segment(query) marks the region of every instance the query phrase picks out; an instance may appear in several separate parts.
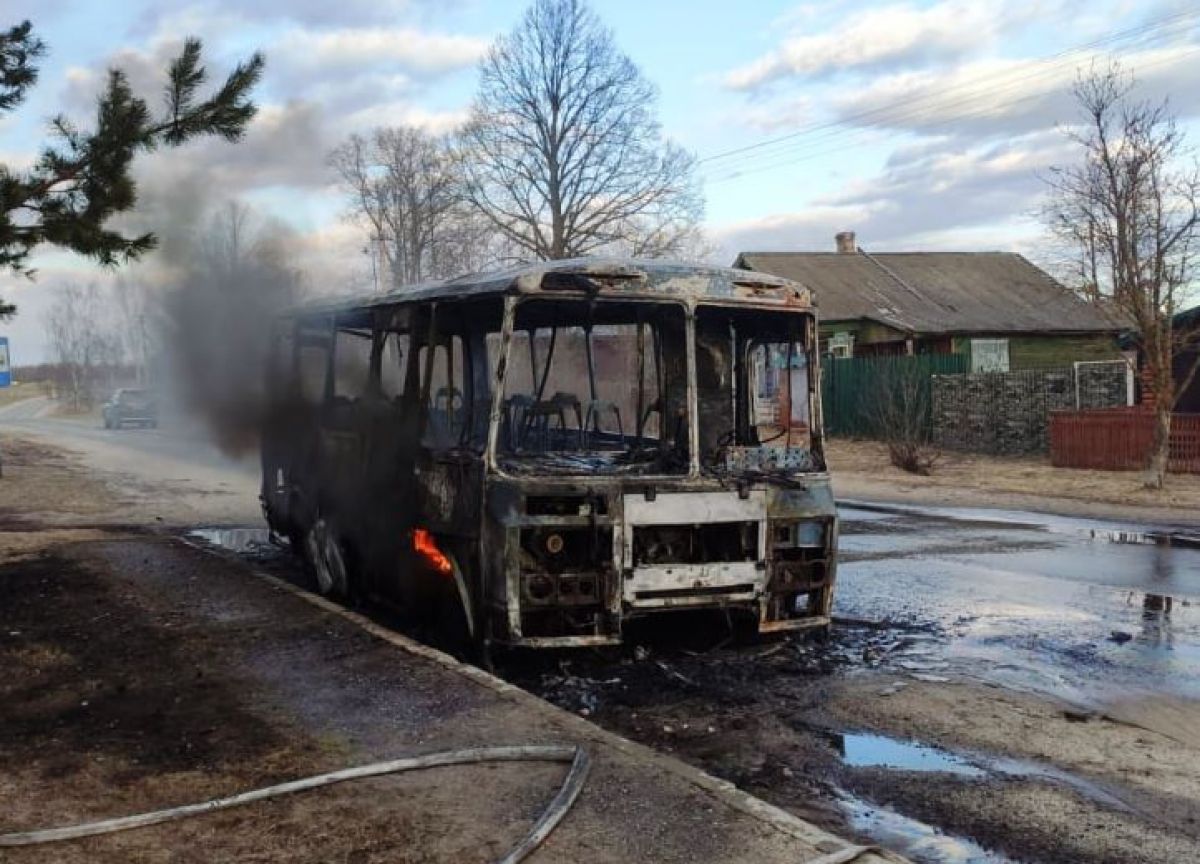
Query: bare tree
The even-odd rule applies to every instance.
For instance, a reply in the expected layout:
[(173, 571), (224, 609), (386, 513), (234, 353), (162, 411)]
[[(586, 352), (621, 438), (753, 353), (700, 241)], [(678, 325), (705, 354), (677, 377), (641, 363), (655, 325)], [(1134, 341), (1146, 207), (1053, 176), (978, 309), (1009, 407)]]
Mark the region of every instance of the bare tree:
[(60, 371), (60, 398), (64, 395), (73, 410), (87, 409), (93, 404), (93, 389), (105, 369), (110, 369), (119, 362), (121, 351), (119, 340), (107, 314), (108, 306), (104, 292), (94, 283), (85, 285), (70, 282), (57, 285), (53, 290), (54, 299), (42, 318), (46, 336)]
[(865, 389), (861, 395), (860, 409), (878, 437), (886, 444), (891, 463), (905, 472), (928, 476), (942, 455), (933, 441), (931, 380), (927, 371), (912, 357), (880, 358), (876, 365), (874, 386)]
[(138, 384), (146, 386), (150, 379), (149, 366), (153, 352), (151, 334), (157, 332), (154, 304), (155, 296), (149, 284), (139, 279), (122, 274), (115, 279), (112, 293), (115, 300), (116, 334), (122, 353), (122, 360), (132, 365), (136, 371)]
[(1200, 172), (1165, 100), (1157, 103), (1134, 99), (1132, 76), (1115, 65), (1080, 76), (1074, 91), (1086, 124), (1067, 133), (1082, 151), (1078, 164), (1051, 169), (1047, 214), (1050, 228), (1059, 240), (1076, 249), (1085, 292), (1111, 307), (1120, 319), (1131, 323), (1143, 364), (1143, 381), (1150, 391), (1155, 419), (1154, 445), (1147, 468), (1147, 486), (1162, 488), (1168, 465), (1171, 419), (1177, 396), (1196, 373), (1195, 366), (1179, 385), (1174, 379), (1173, 360), (1196, 334), (1182, 334), (1172, 322), (1196, 276), (1196, 247), (1200, 234)]
[(458, 163), (454, 160), (448, 140), (411, 127), (376, 128), (367, 139), (354, 134), (328, 157), (350, 198), (350, 215), (369, 229), (372, 253), (384, 259), (392, 287), (419, 282), (427, 278), (448, 277), (479, 268), (485, 263), (480, 254), (486, 248), (489, 229), (464, 201)]
[(618, 50), (611, 34), (582, 0), (535, 0), (514, 32), (498, 38), (481, 64), (479, 89), (460, 142), (468, 200), (529, 259), (557, 259), (604, 251), (653, 255), (674, 254), (695, 235), (703, 206), (691, 155), (663, 139), (655, 114), (655, 90), (629, 58)]

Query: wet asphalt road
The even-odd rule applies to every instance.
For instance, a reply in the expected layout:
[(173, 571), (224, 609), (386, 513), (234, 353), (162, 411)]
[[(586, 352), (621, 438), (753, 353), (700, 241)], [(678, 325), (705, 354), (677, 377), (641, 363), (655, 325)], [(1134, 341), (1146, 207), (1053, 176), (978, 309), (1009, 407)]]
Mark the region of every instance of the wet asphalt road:
[(1144, 535), (1145, 528), (1015, 513), (994, 514), (980, 522), (971, 511), (945, 511), (944, 515), (897, 513), (842, 507), (841, 566), (834, 614), (846, 618), (888, 621), (919, 628), (927, 633), (900, 663), (915, 674), (966, 677), (1054, 696), (1092, 708), (1114, 698), (1148, 693), (1200, 698), (1200, 549), (1171, 546)]

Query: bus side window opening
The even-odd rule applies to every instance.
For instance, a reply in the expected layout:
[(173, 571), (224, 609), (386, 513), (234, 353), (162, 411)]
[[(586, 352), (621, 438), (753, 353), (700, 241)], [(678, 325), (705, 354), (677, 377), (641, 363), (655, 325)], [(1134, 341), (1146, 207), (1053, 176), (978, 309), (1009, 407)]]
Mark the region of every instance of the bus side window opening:
[(383, 336), (383, 345), (380, 366), (380, 391), (383, 397), (389, 400), (398, 400), (405, 394), (406, 378), (410, 339), (409, 334), (393, 331), (386, 331)]
[(443, 339), (436, 344), (431, 353), (428, 346), (422, 346), (418, 355), (418, 360), (423, 376), (427, 370), (426, 364), (433, 364), (428, 371), (429, 388), (425, 404), (426, 418), (426, 439), (431, 446), (450, 447), (459, 443), (466, 426), (467, 398), (465, 391), (465, 357), (463, 339), (455, 335)]

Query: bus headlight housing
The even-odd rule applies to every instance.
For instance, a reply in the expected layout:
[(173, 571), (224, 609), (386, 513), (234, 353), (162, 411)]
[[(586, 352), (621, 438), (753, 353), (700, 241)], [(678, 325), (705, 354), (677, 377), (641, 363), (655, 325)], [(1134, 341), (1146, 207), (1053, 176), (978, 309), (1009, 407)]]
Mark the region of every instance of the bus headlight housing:
[(790, 522), (777, 522), (773, 524), (772, 535), (774, 549), (815, 548), (825, 548), (828, 536), (828, 523), (824, 520), (802, 520)]

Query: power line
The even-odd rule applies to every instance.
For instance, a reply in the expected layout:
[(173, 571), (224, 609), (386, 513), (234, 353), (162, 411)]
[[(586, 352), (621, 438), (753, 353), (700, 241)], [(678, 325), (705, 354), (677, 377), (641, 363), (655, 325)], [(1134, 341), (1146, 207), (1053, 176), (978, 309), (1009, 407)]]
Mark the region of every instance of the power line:
[[(977, 91), (961, 102), (945, 103), (946, 96), (959, 92), (966, 93), (979, 86), (968, 82), (941, 91), (937, 96), (909, 100), (908, 109), (897, 114), (895, 105), (885, 105), (852, 113), (837, 119), (809, 125), (786, 135), (721, 152), (698, 160), (699, 165), (742, 156), (734, 162), (780, 155), (776, 152), (762, 153), (755, 152), (825, 132), (824, 138), (844, 132), (847, 124), (881, 115), (891, 115), (892, 120), (900, 120), (919, 115), (925, 108), (935, 106), (945, 108), (971, 101), (979, 97)], [(1138, 39), (1160, 30), (1167, 36), (1174, 26), (1197, 16), (1200, 11), (1192, 10), (1166, 16), (1092, 41), (1031, 62), (1002, 77), (999, 85), (989, 88), (990, 92), (1002, 92), (1028, 80), (1044, 77), (1063, 66), (1078, 62), (1078, 54), (1106, 45)], [(1039, 67), (1028, 72), (1031, 65)]]
[[(742, 169), (734, 168), (727, 174), (706, 180), (708, 185), (716, 185), (782, 167), (806, 161), (845, 150), (849, 146), (855, 146), (878, 134), (877, 129), (847, 129), (844, 133), (854, 136), (849, 143), (844, 142), (832, 147), (805, 153), (803, 148), (796, 152), (768, 154), (767, 158), (775, 157), (773, 161)], [(990, 104), (989, 108), (1002, 108), (1045, 97), (1062, 89), (1061, 85), (1004, 102)], [(927, 129), (937, 128), (975, 117), (983, 116), (981, 112), (969, 112), (926, 124)], [(1140, 69), (1150, 69), (1200, 53), (1200, 47), (1196, 47), (1176, 56), (1143, 65)]]
[[(1114, 42), (1119, 42), (1179, 23), (1200, 13), (1194, 10), (1174, 14), (1085, 43), (1049, 56), (1031, 61), (1029, 65), (1048, 63)], [(714, 154), (700, 159), (698, 163), (707, 163), (743, 153), (772, 146), (825, 129), (836, 127), (885, 112), (893, 106), (881, 106), (852, 113), (833, 121), (826, 121), (808, 126), (782, 136)], [(963, 84), (946, 90), (939, 97), (957, 90), (966, 90), (970, 85)], [(1029, 76), (1021, 77), (1035, 77), (1044, 73), (1036, 72)]]

